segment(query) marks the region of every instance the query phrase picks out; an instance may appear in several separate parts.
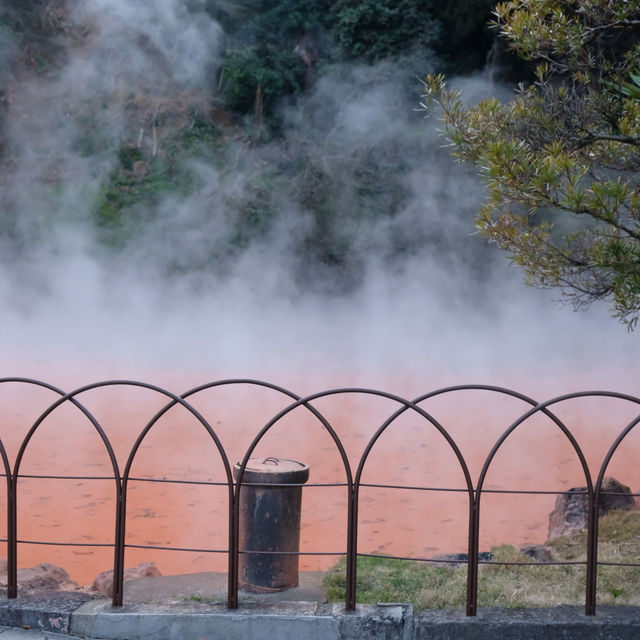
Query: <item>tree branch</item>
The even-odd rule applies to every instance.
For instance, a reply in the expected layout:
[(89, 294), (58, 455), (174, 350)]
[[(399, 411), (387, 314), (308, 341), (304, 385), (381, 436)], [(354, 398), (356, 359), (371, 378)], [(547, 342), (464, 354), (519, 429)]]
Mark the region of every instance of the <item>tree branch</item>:
[(587, 33), (589, 39), (601, 32), (609, 30), (620, 29), (630, 27), (635, 27), (640, 26), (640, 20), (619, 20), (607, 24), (586, 28), (585, 30)]
[(609, 134), (589, 134), (589, 137), (583, 140), (576, 145), (576, 149), (581, 149), (589, 145), (599, 141), (609, 141), (618, 142), (622, 144), (628, 144), (634, 146), (640, 146), (640, 139), (632, 136), (624, 136)]

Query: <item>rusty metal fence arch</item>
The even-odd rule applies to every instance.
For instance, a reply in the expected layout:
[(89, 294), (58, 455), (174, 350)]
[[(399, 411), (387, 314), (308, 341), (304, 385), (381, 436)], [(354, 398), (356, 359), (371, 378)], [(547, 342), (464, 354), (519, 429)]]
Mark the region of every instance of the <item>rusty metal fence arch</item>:
[[(521, 422), (517, 421), (502, 434), (489, 453), (482, 468), (478, 482), (474, 488), (470, 477), (468, 483), (471, 487), (469, 496), (468, 549), (468, 564), (466, 610), (467, 616), (476, 616), (478, 604), (479, 535), (480, 521), (480, 501), (485, 477), (491, 462), (502, 444)], [(436, 397), (452, 393), (467, 391), (482, 391), (500, 394), (515, 398), (535, 408), (540, 404), (535, 400), (514, 390), (493, 385), (473, 384), (465, 384), (446, 387), (431, 391), (416, 398), (413, 402), (417, 404)], [(591, 483), (585, 458), (579, 446), (565, 425), (551, 411), (544, 407), (539, 409), (557, 425), (569, 439), (576, 452), (587, 477), (587, 484), (591, 493)], [(402, 407), (392, 418), (392, 420), (407, 409)], [(523, 421), (527, 418), (521, 417)]]
[[(428, 421), (443, 435), (453, 450), (461, 465), (471, 497), (472, 487), (470, 475), (461, 453), (453, 440), (442, 426), (429, 414), (412, 402), (394, 394), (372, 389), (354, 387), (329, 390), (312, 394), (293, 403), (284, 409), (262, 428), (249, 447), (240, 466), (234, 511), (234, 518), (237, 522), (239, 506), (238, 493), (242, 483), (242, 477), (251, 454), (260, 440), (280, 419), (299, 406), (307, 406), (321, 419), (323, 425), (329, 432), (339, 451), (345, 468), (349, 493), (348, 498), (347, 547), (346, 557), (347, 565), (346, 592), (346, 610), (354, 610), (356, 605), (357, 549), (357, 520), (359, 484), (365, 462), (373, 446), (381, 434), (402, 412), (396, 412), (387, 419), (368, 444), (359, 463), (356, 479), (353, 481), (351, 468), (345, 450), (333, 428), (309, 403), (324, 397), (349, 394), (362, 394), (383, 397), (403, 405), (403, 410), (411, 409)], [(234, 543), (237, 545), (239, 531), (236, 526)], [(230, 588), (237, 592), (237, 585), (230, 584)], [(237, 557), (234, 575), (237, 575)]]
[(474, 491), (471, 476), (465, 460), (456, 443), (444, 427), (434, 418), (420, 407), (416, 401), (411, 402), (400, 398), (393, 398), (405, 405), (387, 418), (374, 434), (366, 446), (359, 463), (356, 476), (353, 504), (354, 531), (351, 549), (351, 554), (347, 561), (351, 572), (351, 593), (349, 589), (350, 581), (347, 581), (347, 609), (355, 608), (356, 599), (357, 557), (357, 524), (359, 489), (361, 485), (361, 479), (364, 468), (369, 455), (379, 438), (401, 414), (410, 409), (415, 411), (429, 422), (445, 439), (447, 443), (451, 448), (459, 463), (463, 474), (469, 499), (469, 508), (471, 513), (474, 501)]
[[(585, 613), (589, 615), (595, 615), (596, 609), (597, 567), (597, 541), (599, 506), (597, 501), (590, 470), (583, 455), (569, 430), (559, 420), (558, 425), (570, 440), (578, 453), (586, 477), (588, 502), (587, 547)], [(624, 400), (640, 405), (640, 398), (626, 394), (604, 391), (583, 391), (562, 395), (538, 404), (515, 421), (503, 434), (494, 447), (485, 464), (487, 468), (494, 454), (507, 437), (521, 424), (534, 414), (548, 411), (548, 407), (568, 400), (587, 397), (606, 397)], [(597, 484), (597, 495), (601, 494), (600, 489), (606, 468), (615, 450), (622, 440), (640, 420), (640, 414), (623, 432), (616, 440), (605, 457), (599, 473)], [(482, 481), (486, 473), (483, 468)]]
[(7, 478), (7, 543), (8, 547), (7, 570), (7, 592), (8, 598), (17, 598), (17, 546), (18, 542), (17, 533), (17, 489), (20, 465), (30, 440), (42, 422), (59, 406), (68, 400), (81, 411), (91, 423), (104, 443), (111, 463), (116, 485), (116, 499), (119, 504), (121, 497), (121, 484), (119, 471), (114, 451), (106, 434), (96, 419), (80, 402), (75, 399), (74, 394), (66, 394), (61, 389), (42, 381), (26, 378), (0, 378), (0, 384), (17, 383), (32, 385), (48, 389), (61, 396), (58, 400), (48, 406), (31, 427), (19, 447), (13, 469), (12, 469), (3, 443), (1, 448), (3, 461)]
[[(344, 486), (347, 491), (347, 531), (345, 552), (338, 554), (346, 556), (346, 609), (354, 610), (357, 598), (357, 575), (359, 492), (363, 485), (362, 476), (369, 456), (380, 436), (407, 410), (417, 415), (441, 435), (457, 459), (464, 481), (464, 488), (454, 490), (466, 492), (469, 502), (466, 615), (477, 615), (480, 507), (486, 476), (499, 449), (516, 429), (534, 415), (542, 413), (557, 426), (570, 443), (585, 476), (588, 503), (587, 554), (586, 566), (585, 611), (587, 615), (595, 615), (598, 557), (598, 501), (606, 471), (614, 454), (628, 435), (640, 421), (640, 414), (623, 428), (605, 454), (595, 483), (583, 452), (571, 431), (549, 408), (562, 402), (579, 398), (606, 397), (640, 405), (640, 398), (626, 394), (606, 391), (585, 391), (562, 395), (543, 402), (538, 402), (514, 390), (490, 385), (460, 385), (434, 390), (410, 400), (388, 392), (368, 388), (350, 387), (321, 391), (302, 397), (283, 387), (268, 382), (246, 378), (220, 380), (197, 386), (179, 395), (153, 384), (132, 380), (109, 380), (85, 385), (67, 393), (45, 382), (28, 378), (0, 377), (0, 385), (11, 383), (43, 387), (59, 397), (48, 405), (29, 429), (19, 446), (13, 469), (3, 441), (0, 437), (0, 454), (6, 480), (7, 500), (7, 544), (8, 581), (7, 598), (17, 598), (18, 535), (17, 530), (18, 482), (22, 460), (33, 436), (46, 418), (66, 402), (74, 405), (91, 425), (102, 441), (114, 475), (103, 479), (114, 479), (116, 503), (114, 545), (93, 545), (114, 547), (113, 606), (122, 606), (126, 541), (126, 501), (132, 466), (139, 448), (153, 427), (172, 407), (179, 406), (194, 418), (206, 431), (224, 467), (224, 481), (208, 483), (226, 486), (229, 515), (227, 550), (206, 550), (228, 554), (228, 608), (238, 608), (239, 517), (239, 496), (242, 489), (244, 472), (251, 455), (263, 437), (286, 415), (301, 407), (312, 414), (331, 438), (344, 469), (345, 482), (319, 486)], [(499, 437), (486, 457), (475, 487), (466, 461), (458, 445), (445, 426), (419, 405), (437, 396), (472, 390), (486, 391), (511, 396), (529, 405), (530, 409), (521, 414)], [(290, 402), (259, 429), (240, 462), (235, 481), (228, 456), (218, 435), (207, 420), (187, 399), (207, 389), (240, 385), (263, 387), (284, 395)], [(142, 388), (167, 398), (167, 402), (143, 427), (130, 450), (122, 473), (107, 432), (77, 396), (91, 390), (118, 386)], [(378, 428), (366, 444), (356, 467), (349, 458), (343, 443), (331, 423), (312, 403), (322, 398), (354, 394), (384, 398), (400, 405)], [(38, 544), (61, 544), (39, 540)], [(178, 549), (182, 551), (203, 551), (194, 549)], [(47, 479), (52, 476), (29, 476)], [(317, 555), (337, 555), (332, 552)]]

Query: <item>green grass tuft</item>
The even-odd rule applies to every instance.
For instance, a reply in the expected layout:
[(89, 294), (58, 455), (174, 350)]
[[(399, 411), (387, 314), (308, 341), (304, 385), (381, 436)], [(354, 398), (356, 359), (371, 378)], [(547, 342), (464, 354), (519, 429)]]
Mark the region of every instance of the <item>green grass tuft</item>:
[[(465, 606), (467, 570), (466, 565), (451, 566), (433, 563), (360, 556), (357, 565), (357, 598), (359, 603), (393, 602), (409, 602), (418, 610), (430, 608), (457, 608)], [(479, 606), (486, 607), (494, 606), (511, 608), (556, 606), (562, 604), (581, 606), (585, 603), (586, 565), (491, 565), (481, 564), (479, 568), (478, 593)], [(599, 554), (599, 562), (640, 563), (640, 511), (612, 511), (599, 520)], [(640, 567), (598, 566), (598, 604), (640, 605)], [(584, 562), (586, 558), (586, 532), (582, 531), (573, 535), (560, 537), (548, 542), (555, 561), (571, 561)], [(329, 601), (344, 601), (346, 593), (346, 561), (342, 559), (324, 575), (323, 585)], [(531, 558), (510, 545), (502, 545), (491, 549), (496, 562), (532, 562)]]

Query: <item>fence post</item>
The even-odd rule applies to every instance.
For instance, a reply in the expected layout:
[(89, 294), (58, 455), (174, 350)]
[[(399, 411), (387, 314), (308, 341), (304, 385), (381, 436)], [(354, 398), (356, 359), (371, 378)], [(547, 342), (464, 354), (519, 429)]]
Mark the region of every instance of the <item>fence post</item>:
[(348, 503), (347, 546), (346, 567), (346, 611), (353, 611), (356, 609), (357, 591), (357, 534), (359, 482), (356, 482), (352, 489), (349, 490)]
[(236, 497), (232, 486), (229, 501), (229, 536), (228, 579), (228, 600), (227, 605), (228, 609), (238, 609), (238, 591), (239, 587), (238, 564), (238, 546), (236, 536), (236, 532), (238, 525), (235, 506), (236, 502)]
[(7, 539), (7, 582), (7, 597), (12, 599), (17, 598), (17, 482), (11, 473), (8, 477), (8, 505), (7, 524), (8, 528)]
[(125, 547), (126, 491), (126, 480), (123, 479), (117, 500), (116, 509), (116, 526), (114, 552), (114, 566), (112, 596), (112, 606), (117, 607), (122, 606), (123, 602)]
[(597, 569), (598, 541), (598, 525), (599, 509), (597, 497), (599, 486), (596, 486), (596, 497), (590, 492), (588, 497), (589, 501), (588, 509), (587, 542), (586, 593), (585, 614), (591, 616), (596, 614)]
[(477, 616), (478, 578), (479, 535), (479, 510), (480, 506), (479, 502), (480, 492), (478, 491), (474, 497), (473, 501), (470, 505), (469, 518), (469, 536), (467, 566), (467, 589), (466, 616)]

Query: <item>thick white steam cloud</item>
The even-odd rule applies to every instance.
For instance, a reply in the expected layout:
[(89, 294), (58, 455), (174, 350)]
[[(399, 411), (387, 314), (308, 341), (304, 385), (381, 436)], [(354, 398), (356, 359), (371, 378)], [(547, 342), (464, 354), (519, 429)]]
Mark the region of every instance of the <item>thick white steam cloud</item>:
[[(143, 238), (114, 259), (98, 248), (90, 222), (98, 191), (116, 164), (115, 149), (122, 140), (136, 140), (149, 148), (158, 143), (154, 117), (168, 91), (174, 99), (205, 100), (215, 89), (223, 36), (220, 26), (204, 12), (186, 11), (178, 0), (147, 3), (101, 0), (79, 4), (74, 19), (83, 36), (58, 74), (12, 79), (5, 131), (12, 154), (0, 183), (6, 218), (12, 216), (11, 231), (2, 241), (0, 330), (3, 338), (4, 374), (51, 378), (72, 371), (78, 384), (114, 375), (125, 377), (183, 374), (197, 381), (237, 375), (296, 382), (296, 389), (350, 383), (397, 387), (397, 380), (411, 379), (416, 388), (475, 381), (538, 389), (552, 383), (558, 393), (586, 386), (631, 390), (638, 360), (638, 339), (610, 317), (604, 305), (578, 312), (553, 301), (554, 293), (526, 289), (517, 270), (475, 233), (473, 217), (484, 195), (472, 169), (454, 164), (436, 133), (437, 123), (415, 112), (419, 94), (409, 95), (391, 66), (339, 68), (321, 78), (309, 95), (281, 108), (286, 145), (237, 146), (232, 172), (204, 159), (192, 168), (197, 177), (189, 194), (168, 196)], [(216, 272), (207, 265), (207, 257), (226, 235), (233, 203), (241, 199), (257, 178), (272, 172), (282, 154), (304, 153), (341, 185), (343, 212), (364, 206), (348, 180), (354, 156), (381, 153), (389, 153), (389, 163), (402, 162), (410, 166), (398, 186), (412, 194), (408, 206), (395, 218), (344, 217), (344, 232), (352, 239), (360, 275), (347, 294), (336, 295), (331, 270), (318, 269), (299, 278), (302, 261), (293, 247), (312, 219), (285, 179), (277, 201), (278, 216), (268, 234)], [(122, 109), (136, 97), (149, 102), (147, 118), (133, 130)], [(461, 81), (467, 95), (506, 92), (480, 77)], [(86, 140), (87, 116), (96, 138)]]

